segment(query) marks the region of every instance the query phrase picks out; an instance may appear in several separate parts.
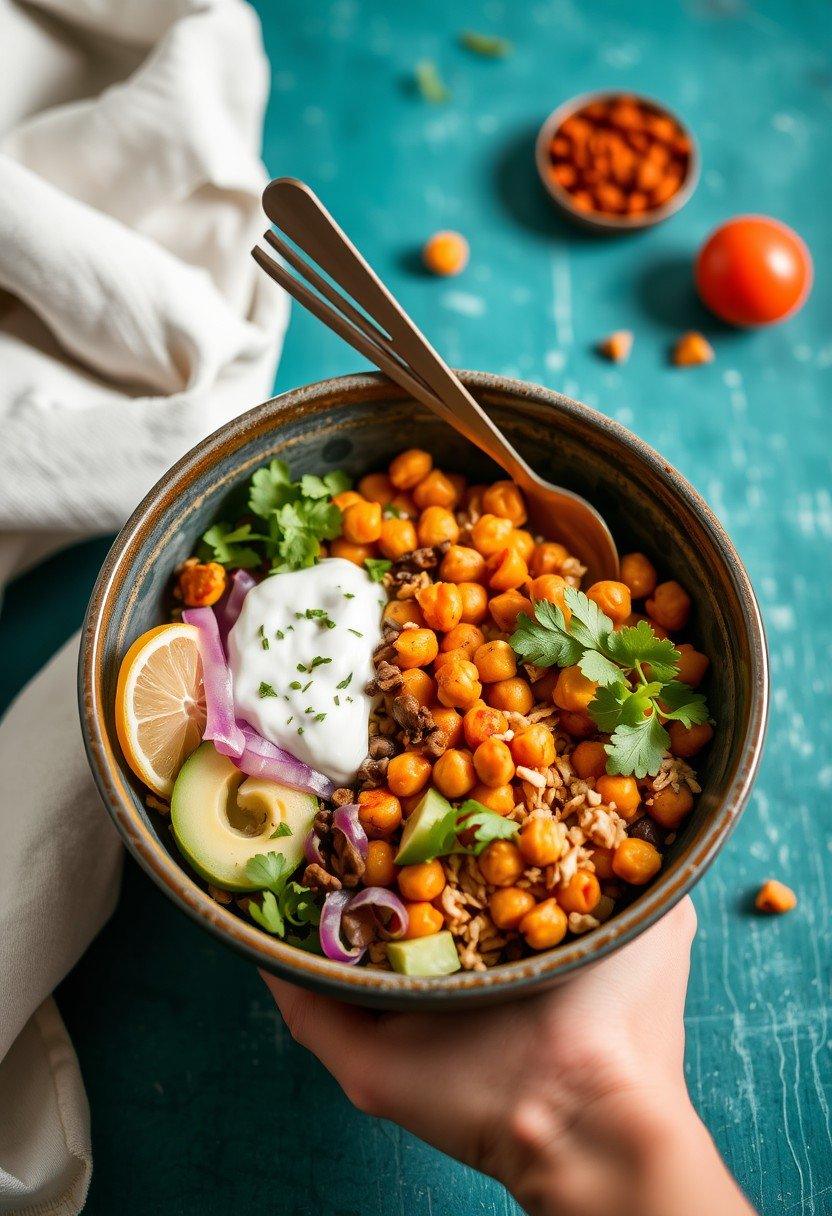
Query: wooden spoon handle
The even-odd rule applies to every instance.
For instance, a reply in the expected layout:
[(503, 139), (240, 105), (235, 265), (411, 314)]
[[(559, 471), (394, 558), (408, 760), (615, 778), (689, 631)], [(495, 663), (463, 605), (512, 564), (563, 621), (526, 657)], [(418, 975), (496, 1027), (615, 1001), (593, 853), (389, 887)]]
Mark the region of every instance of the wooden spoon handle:
[(500, 465), (522, 486), (540, 480), (500, 432), (385, 286), (310, 188), (293, 177), (271, 181), (264, 191), (263, 204), (267, 216), (280, 229), (362, 307), (384, 331), (400, 360), (434, 391), (445, 407), (440, 415)]

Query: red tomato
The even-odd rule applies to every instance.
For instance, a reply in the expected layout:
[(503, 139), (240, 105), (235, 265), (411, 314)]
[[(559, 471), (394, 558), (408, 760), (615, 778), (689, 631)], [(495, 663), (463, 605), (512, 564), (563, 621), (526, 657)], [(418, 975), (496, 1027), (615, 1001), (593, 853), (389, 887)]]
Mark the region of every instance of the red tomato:
[(796, 232), (781, 222), (764, 216), (740, 216), (728, 221), (713, 232), (699, 251), (695, 268), (696, 287), (702, 300), (718, 317), (735, 326), (758, 326), (777, 322), (796, 312), (804, 303), (811, 289), (813, 274), (812, 260), (806, 245)]

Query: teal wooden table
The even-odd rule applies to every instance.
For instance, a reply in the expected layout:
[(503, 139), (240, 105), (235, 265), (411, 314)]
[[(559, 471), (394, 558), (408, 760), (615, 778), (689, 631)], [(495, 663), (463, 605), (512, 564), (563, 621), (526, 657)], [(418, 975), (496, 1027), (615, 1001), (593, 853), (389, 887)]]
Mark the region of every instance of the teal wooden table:
[[(772, 651), (773, 713), (765, 760), (752, 804), (725, 851), (695, 894), (700, 920), (687, 1013), (687, 1073), (695, 1103), (750, 1198), (769, 1214), (832, 1211), (829, 880), (832, 873), (832, 758), (830, 754), (830, 424), (832, 227), (827, 183), (832, 151), (830, 12), (825, 0), (690, 0), (686, 3), (426, 0), (393, 6), (385, 0), (260, 1), (273, 78), (264, 150), (272, 174), (296, 174), (312, 182), (451, 362), (541, 381), (607, 411), (662, 451), (707, 497), (738, 544), (761, 598)], [(357, 1115), (322, 1069), (290, 1041), (255, 973), (184, 919), (129, 864), (119, 911), (58, 995), (82, 1063), (91, 1101), (96, 1168), (87, 1211), (96, 1214), (356, 1214), (505, 1213), (517, 1210), (498, 1186), (452, 1163), (393, 1126)], [(620, 240), (587, 239), (557, 222), (534, 180), (530, 147), (536, 125), (557, 102), (575, 92), (608, 85), (642, 89), (679, 108), (701, 138), (702, 182), (687, 210), (654, 233)], [(729, 333), (699, 311), (690, 289), (690, 257), (710, 226), (741, 211), (763, 211), (792, 223), (812, 246), (819, 278), (809, 305), (795, 320), (768, 333)], [(10, 588), (0, 621), (0, 702), (5, 703), (79, 621), (106, 544), (97, 540), (55, 560)], [(276, 389), (355, 369), (357, 358), (313, 320), (295, 313)], [(421, 275), (413, 254), (427, 233), (457, 227), (471, 240), (472, 260), (464, 277), (444, 283)], [(681, 372), (666, 365), (667, 347), (681, 328), (703, 328), (717, 347), (712, 366)], [(759, 920), (749, 910), (754, 889), (769, 874), (783, 878), (799, 892), (799, 908), (783, 920)], [(514, 55), (501, 63), (477, 59), (455, 45), (461, 28), (500, 32), (514, 41)], [(454, 96), (444, 107), (427, 105), (411, 88), (412, 64), (423, 57), (435, 60)], [(620, 370), (597, 360), (590, 347), (601, 335), (622, 326), (636, 332), (632, 360)]]

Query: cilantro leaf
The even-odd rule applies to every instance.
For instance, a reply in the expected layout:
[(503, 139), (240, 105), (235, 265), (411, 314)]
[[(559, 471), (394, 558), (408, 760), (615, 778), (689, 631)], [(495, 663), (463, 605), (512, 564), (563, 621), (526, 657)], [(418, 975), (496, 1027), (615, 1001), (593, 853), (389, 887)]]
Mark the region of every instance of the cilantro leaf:
[(638, 778), (656, 774), (659, 770), (664, 754), (669, 746), (669, 736), (659, 719), (657, 712), (653, 710), (648, 717), (643, 717), (636, 726), (623, 723), (616, 727), (609, 744), (604, 746), (608, 756), (607, 771), (612, 774), (634, 775)]
[(466, 851), (478, 856), (493, 840), (504, 839), (512, 839), (519, 833), (519, 825), (503, 816), (486, 808), (475, 799), (467, 799), (457, 811), (457, 832), (475, 828), (474, 838), (475, 842), (472, 848), (463, 850), (460, 845), (454, 851)]
[(248, 904), (248, 911), (253, 920), (267, 932), (282, 937), (285, 931), (285, 921), (275, 896), (271, 891), (265, 890), (260, 905), (252, 898)]
[(623, 668), (632, 669), (638, 664), (649, 664), (651, 677), (662, 682), (672, 680), (677, 673), (680, 655), (671, 640), (658, 638), (647, 621), (641, 620), (634, 626), (627, 626), (611, 634), (607, 641), (606, 653)]
[(259, 469), (252, 475), (249, 491), (249, 510), (263, 518), (268, 518), (271, 513), (297, 496), (298, 491), (292, 483), (288, 465), (283, 461), (274, 459), (266, 466)]
[(245, 868), (245, 877), (259, 889), (271, 890), (276, 893), (281, 891), (290, 874), (285, 857), (282, 853), (272, 851), (266, 854), (256, 854), (247, 861)]
[(678, 720), (686, 727), (707, 722), (709, 713), (704, 696), (683, 683), (673, 680), (662, 687), (659, 699), (659, 711), (664, 719)]
[(305, 474), (301, 477), (300, 486), (300, 493), (304, 498), (318, 499), (335, 496), (351, 488), (351, 479), (342, 471), (336, 470), (328, 473), (321, 477), (310, 474)]
[(250, 523), (234, 528), (228, 523), (217, 523), (207, 530), (201, 537), (203, 556), (227, 567), (248, 569), (255, 568), (261, 564), (262, 558), (250, 544), (251, 541), (263, 539), (252, 532)]
[(271, 840), (293, 836), (292, 830), (286, 822), (281, 822), (269, 838)]
[(315, 901), (314, 894), (311, 889), (295, 881), (290, 881), (286, 887), (284, 897), (281, 903), (281, 910), (286, 920), (298, 927), (305, 925), (317, 925), (320, 920), (320, 907)]
[(518, 618), (516, 630), (510, 639), (510, 644), (521, 659), (536, 666), (548, 667), (556, 665), (563, 667), (574, 665), (582, 655), (583, 648), (578, 640), (572, 636), (567, 628), (562, 610), (556, 604), (541, 600), (534, 605), (535, 620), (521, 613)]
[(564, 601), (571, 611), (569, 630), (570, 634), (583, 648), (601, 651), (605, 650), (605, 644), (613, 630), (613, 621), (605, 615), (595, 602), (591, 600), (583, 593), (571, 587), (566, 587), (564, 593)]
[(364, 564), (371, 580), (376, 583), (380, 583), (387, 572), (392, 566), (392, 561), (386, 559), (366, 558)]
[(613, 662), (594, 650), (586, 650), (578, 661), (578, 665), (583, 675), (597, 684), (603, 686), (613, 686), (621, 681), (622, 674), (620, 668)]
[(607, 733), (612, 733), (622, 720), (623, 706), (631, 694), (629, 687), (621, 680), (618, 684), (598, 687), (593, 699), (589, 704), (587, 712), (602, 732)]

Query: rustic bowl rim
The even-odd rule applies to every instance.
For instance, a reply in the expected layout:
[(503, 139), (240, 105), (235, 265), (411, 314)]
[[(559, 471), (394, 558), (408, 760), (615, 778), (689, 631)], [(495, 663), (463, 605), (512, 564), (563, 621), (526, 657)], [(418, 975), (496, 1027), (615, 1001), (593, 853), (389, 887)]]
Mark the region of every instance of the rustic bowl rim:
[(247, 959), (281, 977), (336, 997), (384, 1007), (425, 1007), (502, 1000), (544, 988), (589, 962), (597, 961), (632, 940), (670, 910), (699, 880), (731, 833), (749, 797), (760, 762), (768, 714), (768, 653), (761, 615), (749, 577), (731, 541), (707, 504), (682, 475), (640, 438), (600, 412), (545, 387), (491, 373), (459, 371), (464, 383), (478, 394), (545, 405), (604, 432), (636, 454), (699, 516), (716, 546), (741, 602), (750, 655), (751, 710), (732, 782), (707, 832), (685, 864), (663, 875), (626, 909), (598, 928), (554, 950), (483, 972), (462, 972), (433, 980), (341, 964), (289, 947), (216, 903), (149, 831), (131, 797), (117, 743), (107, 732), (102, 694), (103, 636), (109, 623), (122, 569), (145, 547), (154, 516), (200, 474), (240, 449), (262, 421), (278, 421), (284, 409), (328, 398), (360, 402), (384, 391), (386, 400), (407, 400), (409, 396), (379, 373), (362, 373), (330, 378), (276, 395), (225, 424), (179, 459), (145, 496), (115, 539), (95, 583), (82, 630), (78, 671), (79, 708), (85, 749), (97, 788), (128, 850), (153, 881), (181, 910)]
[[(701, 170), (701, 156), (698, 143), (691, 128), (679, 114), (665, 103), (649, 95), (626, 89), (605, 88), (576, 95), (561, 103), (547, 116), (540, 128), (535, 145), (535, 162), (541, 182), (552, 200), (567, 217), (585, 228), (608, 233), (621, 233), (645, 230), (659, 224), (680, 210), (689, 200), (697, 186)], [(549, 146), (553, 134), (567, 118), (590, 104), (621, 96), (632, 97), (665, 113), (676, 122), (690, 141), (691, 150), (687, 172), (681, 187), (666, 203), (659, 207), (635, 216), (607, 216), (599, 212), (585, 212), (574, 206), (569, 193), (555, 182), (547, 171)]]

